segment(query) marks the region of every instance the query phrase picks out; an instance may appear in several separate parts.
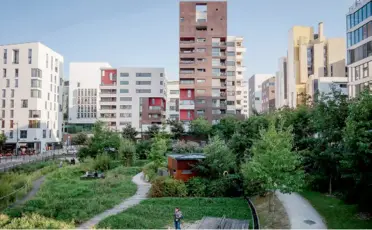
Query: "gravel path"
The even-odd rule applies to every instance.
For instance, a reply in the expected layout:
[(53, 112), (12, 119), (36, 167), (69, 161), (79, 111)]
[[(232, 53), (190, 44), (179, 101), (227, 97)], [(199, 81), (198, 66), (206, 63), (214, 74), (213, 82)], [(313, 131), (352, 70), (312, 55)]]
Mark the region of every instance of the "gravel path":
[(31, 184), (33, 184), (33, 188), (32, 189), (25, 197), (20, 200), (17, 200), (13, 205), (12, 203), (11, 207), (15, 207), (16, 206), (25, 204), (28, 201), (34, 197), (39, 190), (44, 181), (45, 181), (46, 177), (47, 176), (44, 176), (36, 180)]
[(133, 177), (132, 182), (134, 182), (137, 186), (137, 191), (135, 195), (125, 200), (111, 209), (107, 210), (102, 213), (97, 215), (91, 219), (79, 226), (78, 229), (91, 229), (101, 221), (109, 216), (118, 214), (123, 211), (124, 211), (129, 208), (138, 204), (143, 200), (147, 199), (147, 194), (151, 186), (152, 185), (144, 181), (143, 177), (144, 177), (143, 173), (142, 172)]
[(327, 228), (322, 218), (316, 210), (312, 206), (309, 202), (297, 193), (287, 194), (283, 194), (279, 192), (276, 192), (276, 195), (281, 202), (282, 202), (285, 209), (288, 215), (291, 225), (291, 229), (327, 229)]

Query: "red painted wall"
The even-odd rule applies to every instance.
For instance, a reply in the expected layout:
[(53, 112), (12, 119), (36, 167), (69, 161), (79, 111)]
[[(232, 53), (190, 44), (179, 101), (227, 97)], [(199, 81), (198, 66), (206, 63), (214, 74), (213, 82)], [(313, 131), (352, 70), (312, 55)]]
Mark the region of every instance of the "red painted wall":
[(178, 180), (181, 180), (186, 181), (193, 177), (197, 176), (197, 173), (194, 171), (192, 171), (192, 174), (182, 174), (182, 171), (185, 170), (190, 170), (194, 167), (192, 166), (195, 165), (200, 161), (196, 160), (183, 161), (178, 161), (170, 157), (168, 157), (168, 170), (171, 176)]
[(115, 76), (115, 80), (110, 80), (110, 73), (111, 73), (116, 76), (117, 74), (117, 70), (115, 69), (111, 70), (104, 70), (104, 75), (101, 76), (101, 83), (104, 84), (112, 84), (116, 83), (116, 78)]
[[(165, 106), (165, 99), (163, 98), (149, 98), (148, 101), (149, 106), (161, 106), (162, 104), (163, 101), (163, 108), (167, 108)], [(152, 103), (152, 99), (155, 99), (154, 103)]]
[[(180, 110), (180, 120), (193, 120), (194, 118), (194, 110)], [(189, 115), (191, 115), (189, 119), (188, 115), (188, 111), (190, 111), (191, 114)]]
[(190, 89), (181, 89), (180, 92), (180, 100), (194, 100), (195, 97), (195, 93), (193, 89), (191, 89), (191, 96), (192, 97), (188, 97), (188, 90), (190, 90)]

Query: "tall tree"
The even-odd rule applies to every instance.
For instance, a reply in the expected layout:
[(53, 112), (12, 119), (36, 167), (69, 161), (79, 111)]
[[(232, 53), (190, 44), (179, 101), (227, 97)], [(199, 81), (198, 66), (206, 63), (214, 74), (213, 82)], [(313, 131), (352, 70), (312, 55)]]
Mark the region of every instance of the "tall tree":
[(130, 140), (126, 139), (122, 139), (120, 143), (119, 152), (120, 157), (124, 163), (125, 166), (132, 166), (136, 158), (136, 147), (134, 143)]
[(229, 140), (233, 135), (235, 133), (236, 129), (239, 124), (239, 120), (234, 116), (226, 116), (222, 118), (218, 124), (214, 125), (213, 126), (212, 130), (214, 135), (218, 135), (225, 140)]
[(211, 134), (212, 126), (207, 120), (201, 117), (199, 117), (196, 119), (191, 121), (190, 128), (189, 132), (194, 135), (201, 138), (206, 138)]
[(6, 142), (7, 138), (5, 134), (0, 134), (0, 150), (2, 150), (2, 148)]
[(159, 134), (160, 130), (161, 130), (159, 126), (160, 125), (154, 124), (152, 124), (152, 125), (148, 127), (147, 134), (150, 137), (148, 138), (152, 138)]
[(174, 139), (179, 139), (185, 132), (184, 127), (182, 123), (182, 122), (175, 120), (168, 120), (167, 122), (170, 126), (170, 130), (172, 134)]
[(83, 145), (87, 144), (88, 138), (87, 134), (85, 133), (81, 133), (83, 132), (79, 133), (75, 136), (72, 139), (72, 144), (75, 145)]
[(158, 168), (162, 166), (162, 165), (165, 161), (165, 155), (167, 151), (168, 147), (168, 145), (167, 140), (159, 136), (155, 136), (151, 145), (151, 148), (149, 154), (149, 159), (153, 162), (154, 162), (155, 167)]
[(138, 133), (134, 127), (133, 127), (129, 124), (128, 124), (123, 128), (122, 132), (122, 136), (124, 139), (128, 139), (134, 141), (136, 140), (136, 135), (137, 137)]

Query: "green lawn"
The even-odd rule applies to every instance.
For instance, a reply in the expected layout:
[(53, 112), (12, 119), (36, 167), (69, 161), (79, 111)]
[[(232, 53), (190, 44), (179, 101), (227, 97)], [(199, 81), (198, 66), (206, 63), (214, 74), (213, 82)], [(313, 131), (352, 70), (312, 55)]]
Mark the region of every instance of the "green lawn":
[(23, 213), (37, 213), (43, 216), (52, 218), (57, 220), (69, 222), (73, 221), (78, 224), (110, 208), (119, 203), (124, 199), (133, 195), (136, 191), (136, 185), (130, 181), (134, 175), (142, 170), (139, 168), (126, 168), (122, 166), (107, 172), (105, 179), (93, 180), (80, 180), (80, 176), (84, 174), (83, 166), (69, 166), (58, 170), (48, 175), (46, 180), (37, 194), (35, 198), (27, 202), (23, 207), (11, 209), (6, 211), (7, 214), (13, 217), (19, 216)]
[(154, 198), (143, 201), (139, 204), (117, 215), (109, 217), (98, 224), (98, 228), (125, 229), (157, 229), (166, 227), (168, 225), (172, 226), (174, 209), (176, 207), (180, 208), (184, 216), (184, 222), (191, 223), (201, 219), (205, 216), (219, 217), (226, 216), (226, 218), (247, 219), (251, 222), (252, 216), (247, 201), (241, 198)]
[(357, 210), (355, 205), (347, 205), (342, 201), (334, 197), (330, 197), (320, 193), (307, 191), (300, 194), (304, 196), (323, 217), (325, 219), (327, 227), (330, 229), (372, 229), (372, 219), (368, 220), (362, 220), (358, 218), (357, 214)]

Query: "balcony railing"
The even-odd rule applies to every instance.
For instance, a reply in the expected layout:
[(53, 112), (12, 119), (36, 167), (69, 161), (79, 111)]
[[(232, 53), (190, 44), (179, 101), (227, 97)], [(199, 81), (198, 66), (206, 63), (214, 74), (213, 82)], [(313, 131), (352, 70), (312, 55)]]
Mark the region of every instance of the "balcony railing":
[(194, 101), (190, 100), (181, 100), (179, 103), (179, 105), (193, 105), (196, 103)]
[(193, 40), (181, 40), (180, 43), (183, 44), (191, 44), (196, 42)]
[(226, 42), (214, 42), (213, 41), (212, 46), (226, 46)]
[(181, 50), (180, 53), (183, 54), (192, 54), (196, 51), (194, 50)]
[(194, 61), (180, 61), (181, 64), (193, 64), (196, 62)]
[(162, 109), (162, 107), (160, 106), (149, 106), (149, 110), (156, 111), (158, 111)]
[(118, 84), (115, 82), (111, 83), (108, 83), (110, 84), (104, 83), (99, 84), (102, 86), (115, 86)]
[(186, 85), (190, 84), (194, 84), (194, 81), (190, 81), (182, 80), (181, 79), (180, 84), (186, 84)]
[(115, 102), (118, 100), (114, 99), (107, 99), (101, 98), (100, 102)]
[(195, 74), (195, 71), (180, 71), (180, 74)]

